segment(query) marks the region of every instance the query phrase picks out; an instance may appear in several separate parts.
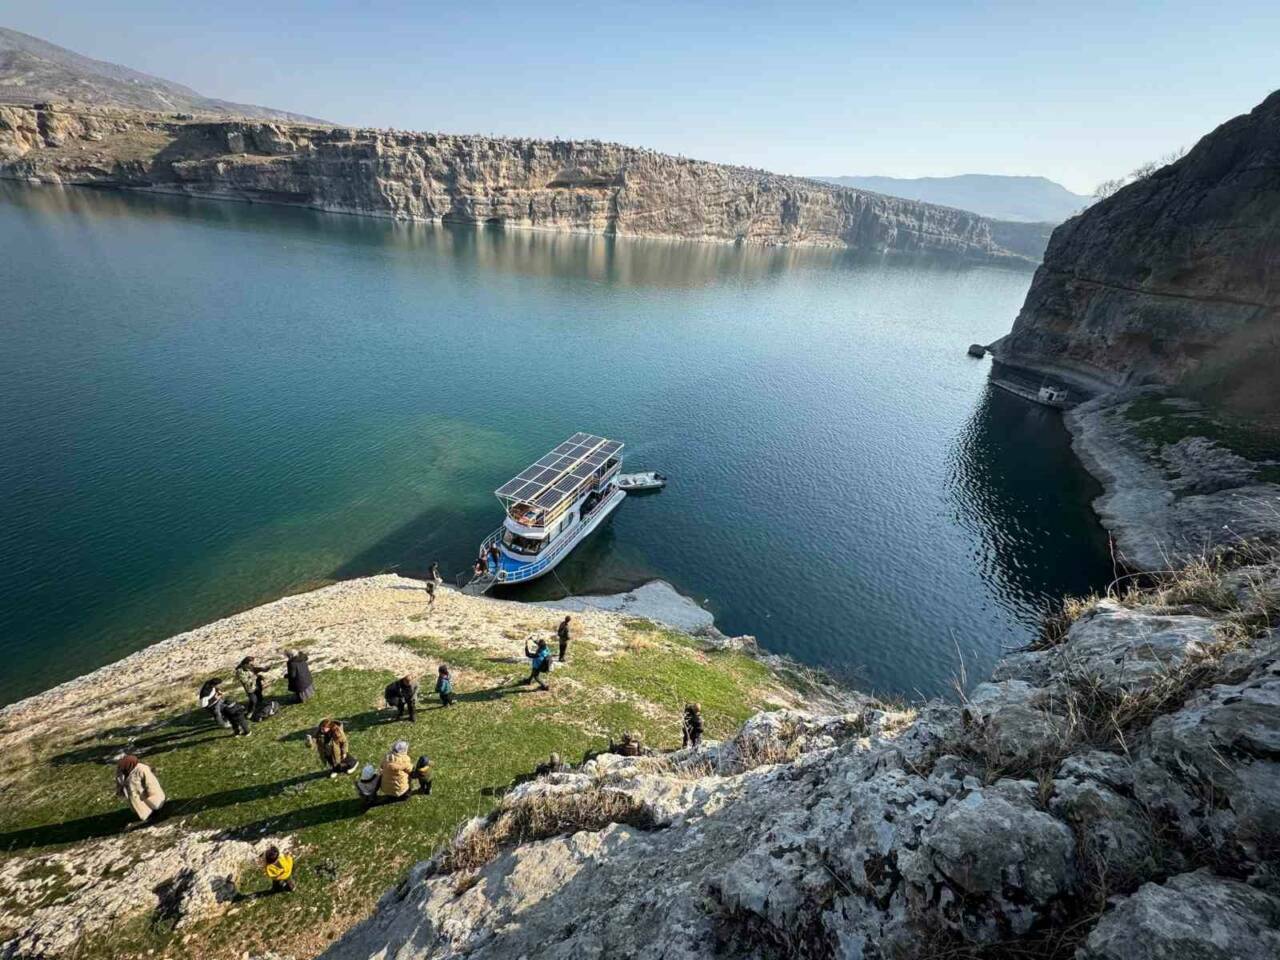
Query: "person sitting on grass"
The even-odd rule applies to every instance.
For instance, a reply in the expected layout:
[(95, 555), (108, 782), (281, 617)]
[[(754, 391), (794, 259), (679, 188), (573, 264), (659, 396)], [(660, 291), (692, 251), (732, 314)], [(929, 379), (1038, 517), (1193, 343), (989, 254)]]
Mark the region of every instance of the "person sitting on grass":
[(683, 741), (682, 746), (697, 749), (700, 745), (704, 728), (700, 704), (695, 702), (686, 705), (683, 715)]
[(266, 850), (262, 857), (265, 875), (272, 882), (271, 893), (292, 892), (297, 888), (292, 876), (293, 868), (293, 859), (291, 855), (282, 852), (274, 845)]
[(409, 722), (416, 723), (416, 708), (418, 687), (411, 676), (405, 675), (387, 686), (384, 690), (384, 699), (387, 705), (397, 709), (397, 719), (403, 719), (407, 711)]
[(408, 755), (409, 745), (406, 740), (397, 740), (381, 763), (379, 791), (375, 798), (375, 803), (386, 803), (408, 800), (411, 794), (410, 783), (410, 776), (415, 766)]
[(442, 664), (438, 670), (438, 676), (435, 687), (442, 707), (451, 706), (455, 698), (449, 668)]
[(542, 679), (543, 675), (550, 672), (552, 656), (550, 649), (545, 639), (540, 639), (537, 643), (536, 650), (530, 651), (527, 639), (524, 648), (525, 656), (531, 660), (531, 675), (521, 682), (524, 686), (536, 681), (540, 689), (544, 691), (549, 690), (549, 684)]
[(607, 752), (626, 757), (637, 757), (651, 755), (651, 751), (644, 747), (639, 733), (632, 731), (626, 731), (623, 735), (621, 744), (615, 744), (611, 741)]
[(350, 756), (348, 741), (342, 723), (330, 718), (324, 718), (318, 725), (314, 733), (308, 736), (307, 741), (317, 752), (322, 766), (328, 769), (331, 778), (354, 772), (358, 763), (357, 759)]
[[(128, 753), (118, 760), (116, 770), (116, 791), (118, 796), (126, 800), (139, 819), (140, 824), (160, 819), (160, 811), (166, 800), (166, 795), (154, 773), (148, 765), (141, 762), (137, 756)], [(127, 829), (139, 824), (130, 824)]]
[(224, 715), (225, 700), (220, 689), (221, 678), (212, 678), (205, 681), (199, 690), (198, 699), (200, 707), (205, 708), (221, 727), (230, 728), (232, 723)]
[(535, 767), (534, 776), (539, 777), (551, 774), (565, 772), (570, 768), (563, 762), (559, 753), (552, 752), (547, 762), (539, 764)]

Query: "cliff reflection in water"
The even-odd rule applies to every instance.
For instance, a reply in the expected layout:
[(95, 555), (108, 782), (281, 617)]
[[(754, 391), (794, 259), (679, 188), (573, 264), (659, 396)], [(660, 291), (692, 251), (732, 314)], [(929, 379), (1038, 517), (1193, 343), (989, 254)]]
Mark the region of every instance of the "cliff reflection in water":
[(304, 208), (55, 185), (31, 185), (0, 181), (0, 202), (31, 211), (33, 228), (52, 213), (100, 220), (105, 217), (137, 220), (197, 222), (204, 228), (272, 234), (304, 244), (331, 243), (378, 248), (379, 252), (412, 255), (410, 262), (422, 267), (447, 260), (452, 268), (468, 265), (481, 272), (561, 279), (569, 275), (608, 285), (680, 289), (777, 277), (798, 268), (827, 269), (843, 266), (853, 267), (882, 259), (835, 248), (813, 247), (775, 247), (669, 240), (614, 238), (601, 235), (446, 223), (407, 222), (323, 212)]
[(950, 455), (948, 485), (956, 521), (974, 534), (975, 557), (984, 579), (1000, 602), (1021, 618), (1031, 618), (1060, 602), (1064, 595), (1083, 595), (1100, 588), (1098, 573), (1110, 562), (1107, 536), (1090, 505), (1103, 490), (1081, 467), (1071, 451), (1069, 435), (1060, 413), (1014, 396), (989, 384)]

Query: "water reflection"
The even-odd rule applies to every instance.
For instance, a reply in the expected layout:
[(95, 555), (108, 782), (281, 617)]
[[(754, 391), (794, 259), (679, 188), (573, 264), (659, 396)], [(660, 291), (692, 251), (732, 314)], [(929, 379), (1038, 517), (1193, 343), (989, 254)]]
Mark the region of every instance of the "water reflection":
[(1084, 594), (1099, 587), (1098, 574), (1106, 569), (1109, 556), (1107, 536), (1089, 505), (1103, 491), (1081, 468), (1070, 448), (1069, 436), (1058, 412), (1027, 401), (989, 384), (949, 456), (948, 490), (956, 521), (973, 533), (974, 557), (988, 586), (1005, 609), (1028, 622), (1066, 594)]
[(599, 284), (676, 290), (764, 281), (801, 270), (868, 270), (890, 262), (910, 262), (912, 269), (949, 272), (967, 268), (963, 262), (939, 256), (920, 259), (897, 255), (860, 253), (841, 248), (745, 245), (634, 238), (617, 239), (600, 235), (483, 225), (416, 223), (323, 212), (302, 208), (56, 185), (32, 185), (0, 181), (0, 201), (31, 212), (34, 229), (50, 214), (100, 220), (107, 217), (156, 222), (200, 223), (200, 227), (272, 235), (297, 242), (362, 246), (407, 257), (420, 264), (448, 263), (451, 270), (462, 264), (480, 272), (558, 279), (573, 276)]

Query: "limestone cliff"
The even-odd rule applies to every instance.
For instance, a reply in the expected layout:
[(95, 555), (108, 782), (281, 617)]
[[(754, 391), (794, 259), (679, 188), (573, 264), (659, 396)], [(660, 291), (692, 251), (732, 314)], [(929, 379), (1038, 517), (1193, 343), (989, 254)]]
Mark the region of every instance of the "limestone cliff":
[(939, 254), (986, 261), (1026, 263), (1039, 258), (1043, 240), (1035, 225), (999, 224), (968, 212), (759, 171), (707, 163), (604, 142), (509, 139), (189, 117), (104, 110), (0, 105), (0, 177), (158, 191), (206, 197), (299, 205), (335, 212), (400, 219), (502, 225), (630, 236), (759, 243), (845, 246), (858, 251)]
[(1012, 655), (960, 705), (930, 703), (916, 715), (867, 706), (855, 713), (826, 717), (792, 711), (757, 715), (725, 744), (639, 760), (611, 756), (517, 787), (494, 816), (468, 824), (449, 847), (385, 896), (376, 914), (323, 955), (331, 960), (541, 957), (762, 958), (1076, 957), (1081, 960), (1274, 958), (1280, 950), (1280, 652), (1280, 577), (1273, 565), (1172, 580), (1155, 594), (1097, 602), (1064, 632), (1048, 635), (1040, 648)]
[(1274, 402), (1280, 353), (1280, 92), (1275, 92), (1251, 112), (1228, 121), (1203, 138), (1183, 158), (1126, 187), (1056, 229), (1012, 332), (994, 346), (996, 356), (1007, 363), (1053, 372), (1090, 386), (1103, 388), (1146, 383), (1188, 383), (1215, 388), (1221, 397), (1260, 409)]

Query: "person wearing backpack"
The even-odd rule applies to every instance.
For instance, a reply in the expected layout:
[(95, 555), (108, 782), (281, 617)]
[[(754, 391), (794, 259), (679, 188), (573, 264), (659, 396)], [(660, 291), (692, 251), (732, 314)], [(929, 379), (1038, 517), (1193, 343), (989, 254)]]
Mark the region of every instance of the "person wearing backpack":
[(455, 699), (449, 668), (442, 664), (438, 670), (438, 676), (435, 687), (442, 707), (450, 707)]
[(550, 689), (549, 684), (542, 679), (543, 675), (550, 672), (552, 656), (551, 651), (545, 639), (539, 639), (535, 650), (530, 651), (527, 639), (524, 648), (525, 656), (531, 660), (531, 673), (529, 677), (522, 681), (523, 686), (536, 681), (541, 690), (546, 691)]

